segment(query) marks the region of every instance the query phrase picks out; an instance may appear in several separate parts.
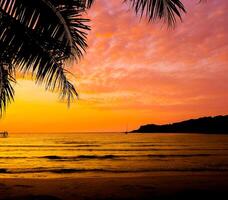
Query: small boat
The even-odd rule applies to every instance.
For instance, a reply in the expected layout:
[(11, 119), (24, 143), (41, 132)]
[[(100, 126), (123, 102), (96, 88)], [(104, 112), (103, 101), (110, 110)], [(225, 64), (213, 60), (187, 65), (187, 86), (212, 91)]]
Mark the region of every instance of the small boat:
[(7, 131), (3, 131), (5, 132), (0, 132), (0, 138), (7, 138), (9, 134), (8, 133)]
[(127, 124), (126, 131), (123, 133), (128, 134), (128, 126)]

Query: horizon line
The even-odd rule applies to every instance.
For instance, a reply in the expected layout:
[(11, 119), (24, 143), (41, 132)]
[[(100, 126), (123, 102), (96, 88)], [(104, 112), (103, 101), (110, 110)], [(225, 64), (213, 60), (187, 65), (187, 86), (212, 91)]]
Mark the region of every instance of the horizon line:
[(56, 131), (58, 132), (53, 131), (49, 132), (45, 132), (41, 131), (43, 132), (39, 132), (33, 131), (35, 132), (31, 131), (24, 131), (16, 132), (12, 132), (8, 131), (11, 133), (15, 134), (28, 133), (37, 133), (44, 134), (48, 133), (55, 134), (59, 134), (63, 133), (72, 134), (89, 133), (124, 133), (124, 131), (64, 131), (66, 132), (62, 131), (60, 132)]

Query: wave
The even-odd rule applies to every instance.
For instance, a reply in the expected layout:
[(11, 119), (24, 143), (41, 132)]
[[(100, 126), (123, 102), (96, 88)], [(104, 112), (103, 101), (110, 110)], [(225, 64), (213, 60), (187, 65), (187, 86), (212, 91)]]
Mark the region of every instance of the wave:
[[(79, 144), (77, 145), (0, 145), (0, 148), (8, 147), (19, 148), (17, 147), (24, 148), (50, 148), (48, 147), (53, 148), (57, 148), (72, 147), (99, 147), (102, 145), (86, 144)], [(66, 144), (70, 144), (72, 143), (68, 143)]]
[(79, 141), (58, 141), (55, 143), (60, 144), (95, 144), (108, 145), (112, 144), (111, 145), (115, 144), (119, 145), (120, 144), (160, 144), (158, 145), (162, 144), (164, 145), (169, 144), (167, 145), (171, 144), (174, 145), (176, 144), (170, 143), (161, 143), (163, 142), (157, 143), (152, 142), (138, 141), (139, 142), (135, 141), (133, 142), (117, 141), (119, 142), (115, 141), (108, 142), (94, 141), (85, 142)]
[(7, 173), (7, 169), (4, 168), (0, 168), (0, 173)]
[(162, 168), (138, 169), (115, 169), (95, 168), (90, 169), (88, 168), (40, 168), (20, 169), (13, 169), (15, 170), (7, 169), (0, 169), (0, 173), (3, 174), (22, 174), (47, 173), (64, 174), (83, 173), (94, 173), (92, 172), (101, 173), (135, 173), (164, 172), (228, 172), (228, 166), (224, 167), (215, 168), (211, 167), (206, 167), (186, 168)]
[(111, 155), (104, 155), (100, 156), (96, 155), (87, 155), (71, 156), (60, 156), (53, 155), (49, 156), (44, 156), (39, 158), (44, 158), (52, 160), (67, 160), (82, 159), (112, 159), (120, 157), (121, 156)]
[(199, 154), (154, 154), (134, 155), (115, 155), (111, 154), (105, 155), (88, 155), (68, 156), (50, 155), (37, 157), (33, 156), (29, 157), (22, 156), (24, 157), (14, 157), (16, 156), (8, 157), (0, 157), (0, 159), (44, 159), (60, 161), (71, 161), (90, 160), (103, 160), (105, 159), (118, 160), (130, 158), (138, 158), (136, 159), (145, 158), (175, 158), (194, 157), (200, 157), (219, 156), (228, 156), (228, 154), (210, 154), (206, 153), (202, 154), (198, 153)]
[[(218, 154), (157, 154), (155, 155), (151, 154), (149, 155), (145, 155), (148, 157), (154, 157), (163, 158), (167, 158), (171, 157), (174, 158), (189, 157), (203, 157), (214, 156), (218, 156)], [(220, 153), (219, 157), (221, 155)], [(228, 155), (227, 153), (226, 155)]]
[[(39, 158), (44, 158), (52, 160), (72, 160), (77, 159), (75, 160), (82, 159), (111, 159), (136, 158), (166, 158), (173, 157), (171, 158), (192, 157), (202, 157), (215, 156), (219, 156), (216, 154), (150, 154), (146, 155), (101, 155), (103, 156), (97, 155), (88, 155), (70, 156), (55, 156), (57, 155), (45, 156)], [(228, 154), (226, 154), (227, 155), (228, 157)]]
[(92, 145), (98, 143), (94, 141), (89, 142), (88, 140), (88, 142), (78, 141), (57, 141), (54, 143), (59, 144), (71, 144), (86, 145)]
[(171, 144), (166, 145), (168, 144), (132, 144), (129, 146), (134, 147), (189, 147), (189, 145), (185, 145), (177, 144), (179, 145)]
[(157, 154), (139, 155), (114, 155), (110, 154), (112, 155), (88, 155), (70, 156), (59, 156), (53, 155), (40, 157), (38, 158), (43, 158), (51, 160), (61, 160), (68, 161), (88, 159), (102, 159), (100, 160), (107, 159), (118, 159), (137, 158), (173, 158), (196, 157), (200, 157), (219, 156), (228, 156), (228, 154)]
[[(177, 148), (164, 148), (166, 149), (160, 148), (149, 148), (154, 146), (147, 146), (149, 145), (141, 146), (131, 146), (134, 147), (140, 147), (138, 148), (90, 148), (93, 147), (101, 147), (98, 145), (0, 145), (1, 151), (9, 152), (14, 151), (16, 152), (21, 151), (46, 151), (44, 150), (51, 151), (78, 151), (99, 152), (149, 152), (176, 151), (228, 151), (228, 148)], [(143, 147), (147, 147), (147, 148), (143, 148)]]
[(23, 159), (32, 158), (30, 157), (26, 157), (24, 156), (22, 157), (18, 156), (20, 157), (12, 156), (13, 157), (8, 156), (6, 157), (0, 157), (0, 159)]
[(81, 159), (114, 159), (139, 158), (167, 158), (171, 157), (173, 158), (190, 157), (201, 157), (218, 156), (228, 156), (228, 154), (202, 154), (198, 153), (200, 154), (156, 154), (138, 155), (101, 155), (103, 156), (95, 155), (88, 155), (70, 156), (45, 156), (41, 158), (46, 158), (52, 160), (61, 160), (61, 159), (65, 160), (70, 159), (68, 160)]

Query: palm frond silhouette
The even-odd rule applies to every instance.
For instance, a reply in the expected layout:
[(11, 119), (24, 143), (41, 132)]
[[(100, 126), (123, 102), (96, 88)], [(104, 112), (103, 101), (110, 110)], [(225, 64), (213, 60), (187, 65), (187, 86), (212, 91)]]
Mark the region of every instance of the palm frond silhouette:
[[(31, 73), (35, 79), (37, 83), (44, 84), (46, 89), (54, 91), (59, 91), (61, 98), (66, 99), (69, 104), (78, 94), (74, 86), (67, 77), (66, 62), (71, 59), (80, 60), (87, 47), (87, 35), (90, 28), (88, 25), (89, 19), (83, 18), (83, 13), (92, 6), (95, 0), (16, 0), (0, 0), (0, 115), (6, 108), (8, 103), (12, 101), (14, 97), (14, 90), (12, 84), (16, 82), (15, 77), (15, 71), (19, 71), (25, 74)], [(135, 10), (134, 11), (141, 16), (145, 16), (149, 21), (162, 20), (170, 26), (174, 26), (177, 18), (181, 18), (181, 13), (186, 11), (183, 5), (179, 0), (122, 0)]]
[(135, 10), (136, 14), (138, 14), (142, 17), (144, 14), (148, 19), (148, 21), (162, 20), (170, 26), (173, 27), (175, 26), (177, 18), (181, 19), (181, 13), (186, 11), (181, 1), (177, 0), (125, 0), (125, 2), (130, 4), (133, 9)]

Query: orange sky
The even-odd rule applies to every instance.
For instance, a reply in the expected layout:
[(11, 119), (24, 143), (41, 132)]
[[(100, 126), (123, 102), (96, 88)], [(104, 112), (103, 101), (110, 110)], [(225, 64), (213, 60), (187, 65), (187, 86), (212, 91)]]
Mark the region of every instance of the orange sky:
[(45, 132), (78, 131), (124, 131), (128, 123), (129, 129), (134, 129), (141, 124), (152, 123), (163, 123), (177, 121), (189, 118), (210, 115), (228, 114), (228, 35), (228, 19), (227, 15), (228, 5), (228, 0), (210, 0), (205, 3), (199, 4), (195, 1), (184, 1), (189, 13), (183, 17), (183, 23), (179, 23), (175, 30), (170, 30), (158, 23), (150, 24), (135, 17), (128, 7), (121, 4), (122, 0), (98, 0), (88, 14), (92, 20), (91, 24), (92, 30), (89, 35), (89, 47), (84, 59), (79, 63), (72, 66), (71, 70), (78, 79), (74, 80), (80, 94), (80, 100), (75, 102), (69, 110), (65, 104), (58, 101), (58, 95), (43, 91), (43, 87), (37, 86), (29, 80), (18, 80), (18, 84), (15, 86), (16, 92), (15, 102), (9, 106), (6, 114), (0, 121), (0, 129), (16, 132)]

